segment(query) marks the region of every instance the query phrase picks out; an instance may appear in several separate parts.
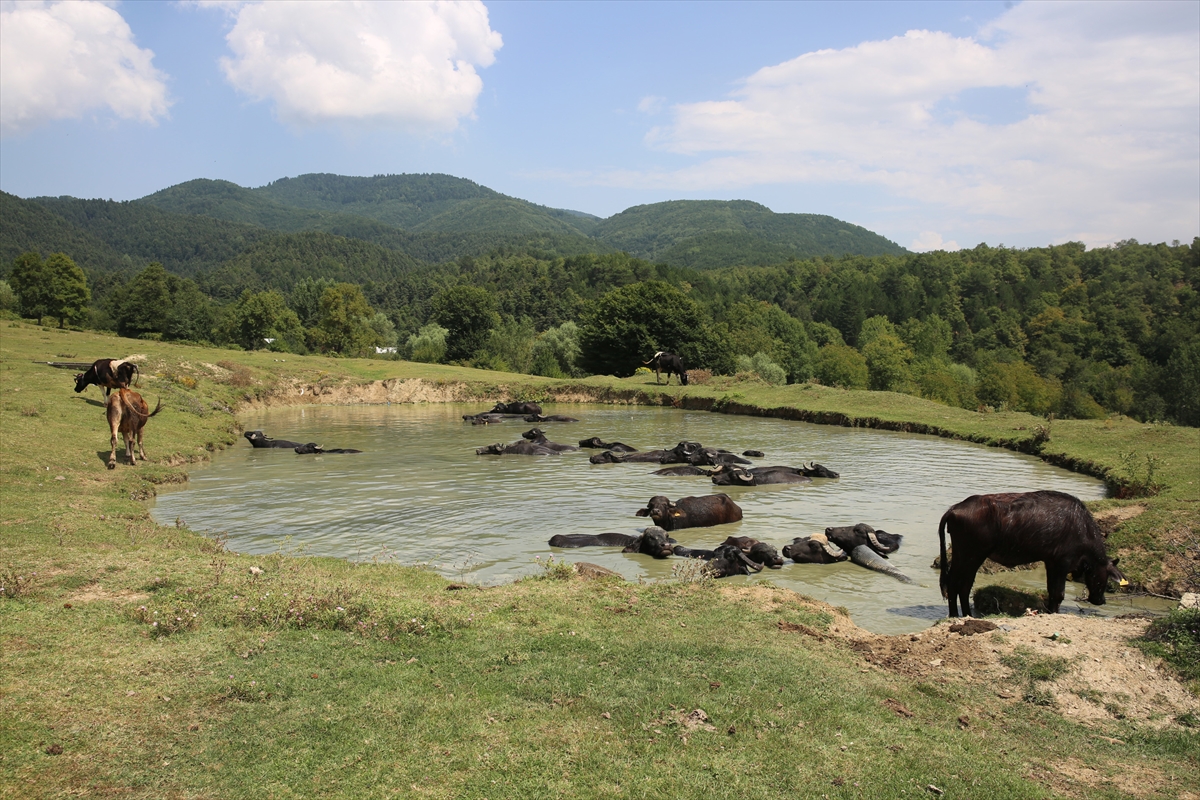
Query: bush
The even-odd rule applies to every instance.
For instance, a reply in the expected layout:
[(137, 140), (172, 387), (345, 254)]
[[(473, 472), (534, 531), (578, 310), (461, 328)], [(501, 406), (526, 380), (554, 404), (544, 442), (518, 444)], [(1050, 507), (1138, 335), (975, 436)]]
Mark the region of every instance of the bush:
[(1200, 609), (1176, 609), (1163, 618), (1154, 620), (1138, 642), (1139, 646), (1149, 654), (1158, 656), (1174, 667), (1186, 681), (1200, 681)]
[(819, 349), (815, 369), (815, 376), (823, 385), (840, 387), (848, 389), (866, 389), (868, 384), (868, 372), (865, 358), (855, 349), (846, 345), (828, 345)]
[(406, 345), (411, 361), (426, 363), (440, 363), (445, 356), (447, 348), (446, 340), (449, 331), (436, 323), (430, 323), (408, 338)]
[(738, 373), (751, 373), (756, 375), (767, 383), (773, 385), (784, 385), (787, 380), (787, 375), (781, 366), (775, 363), (763, 352), (757, 352), (753, 357), (738, 356), (736, 360)]

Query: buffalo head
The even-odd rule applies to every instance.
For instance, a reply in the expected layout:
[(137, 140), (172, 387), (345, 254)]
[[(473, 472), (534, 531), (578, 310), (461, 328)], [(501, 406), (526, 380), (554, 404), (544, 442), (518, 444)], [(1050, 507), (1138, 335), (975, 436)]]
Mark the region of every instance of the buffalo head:
[(809, 537), (798, 537), (790, 544), (784, 546), (782, 553), (784, 557), (790, 558), (797, 563), (830, 563), (846, 560), (848, 556), (846, 552), (828, 540), (824, 534), (815, 534)]

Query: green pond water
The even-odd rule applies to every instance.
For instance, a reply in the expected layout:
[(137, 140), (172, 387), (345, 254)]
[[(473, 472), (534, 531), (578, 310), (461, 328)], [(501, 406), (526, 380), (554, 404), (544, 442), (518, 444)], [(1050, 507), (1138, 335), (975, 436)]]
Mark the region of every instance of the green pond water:
[[(304, 554), (425, 565), (454, 580), (494, 584), (538, 573), (547, 557), (600, 564), (636, 581), (670, 579), (681, 558), (658, 560), (609, 548), (554, 550), (546, 543), (554, 533), (637, 533), (648, 523), (633, 513), (655, 495), (682, 496), (727, 492), (744, 510), (744, 520), (731, 525), (678, 531), (673, 536), (686, 547), (713, 547), (729, 535), (748, 535), (782, 547), (795, 537), (861, 521), (906, 537), (890, 561), (919, 583), (910, 586), (848, 562), (832, 565), (791, 564), (753, 576), (723, 579), (732, 584), (764, 580), (849, 609), (857, 624), (880, 634), (920, 630), (947, 613), (932, 563), (938, 552), (937, 523), (946, 508), (972, 494), (1055, 489), (1089, 500), (1104, 497), (1103, 483), (1020, 454), (935, 437), (710, 413), (627, 406), (557, 405), (543, 410), (578, 417), (581, 422), (541, 424), (552, 441), (573, 444), (592, 435), (649, 450), (688, 440), (737, 452), (752, 448), (767, 453), (756, 465), (797, 465), (814, 460), (840, 473), (842, 478), (797, 486), (715, 487), (707, 477), (655, 477), (653, 464), (589, 464), (590, 449), (549, 457), (475, 455), (476, 446), (515, 441), (532, 426), (517, 419), (497, 425), (472, 426), (460, 416), (488, 409), (477, 404), (278, 408), (242, 417), (246, 430), (261, 429), (271, 437), (365, 451), (360, 454), (297, 455), (288, 449), (254, 449), (244, 440), (192, 473), (184, 487), (160, 494), (151, 513), (163, 525), (181, 519), (193, 530), (227, 534), (230, 549), (245, 553), (300, 552)], [(1083, 585), (1069, 583), (1064, 612), (1113, 614), (1130, 612), (1132, 600), (1112, 596), (1104, 608), (1086, 604)], [(1044, 590), (1044, 571), (1038, 569), (978, 579)]]

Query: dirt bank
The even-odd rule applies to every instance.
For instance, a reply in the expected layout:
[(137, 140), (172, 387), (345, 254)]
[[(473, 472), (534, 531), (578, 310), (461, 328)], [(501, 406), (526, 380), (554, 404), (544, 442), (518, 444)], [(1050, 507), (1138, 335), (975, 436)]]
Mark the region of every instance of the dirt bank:
[(881, 636), (839, 625), (839, 630), (867, 662), (918, 680), (988, 682), (996, 684), (998, 696), (1013, 703), (1026, 702), (1027, 682), (1003, 662), (1016, 654), (1028, 660), (1064, 659), (1067, 669), (1057, 679), (1037, 682), (1037, 689), (1049, 692), (1037, 702), (1053, 704), (1063, 716), (1087, 723), (1123, 718), (1158, 727), (1172, 724), (1178, 715), (1200, 713), (1200, 699), (1190, 694), (1159, 659), (1147, 657), (1129, 642), (1145, 632), (1150, 620), (1091, 617), (1057, 614), (986, 620), (997, 628), (972, 634), (970, 625), (959, 633), (951, 629), (967, 620), (946, 620), (920, 633), (897, 636)]

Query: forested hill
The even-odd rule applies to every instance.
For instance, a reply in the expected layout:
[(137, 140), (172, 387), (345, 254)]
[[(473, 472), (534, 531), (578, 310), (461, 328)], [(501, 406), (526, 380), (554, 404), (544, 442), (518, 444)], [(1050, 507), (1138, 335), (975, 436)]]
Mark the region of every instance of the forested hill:
[(756, 202), (740, 201), (673, 201), (632, 207), (597, 224), (592, 235), (614, 248), (651, 261), (700, 269), (745, 265), (750, 266), (778, 263), (791, 258), (808, 258), (825, 255), (901, 255), (908, 251), (870, 230), (825, 215), (778, 213)]

